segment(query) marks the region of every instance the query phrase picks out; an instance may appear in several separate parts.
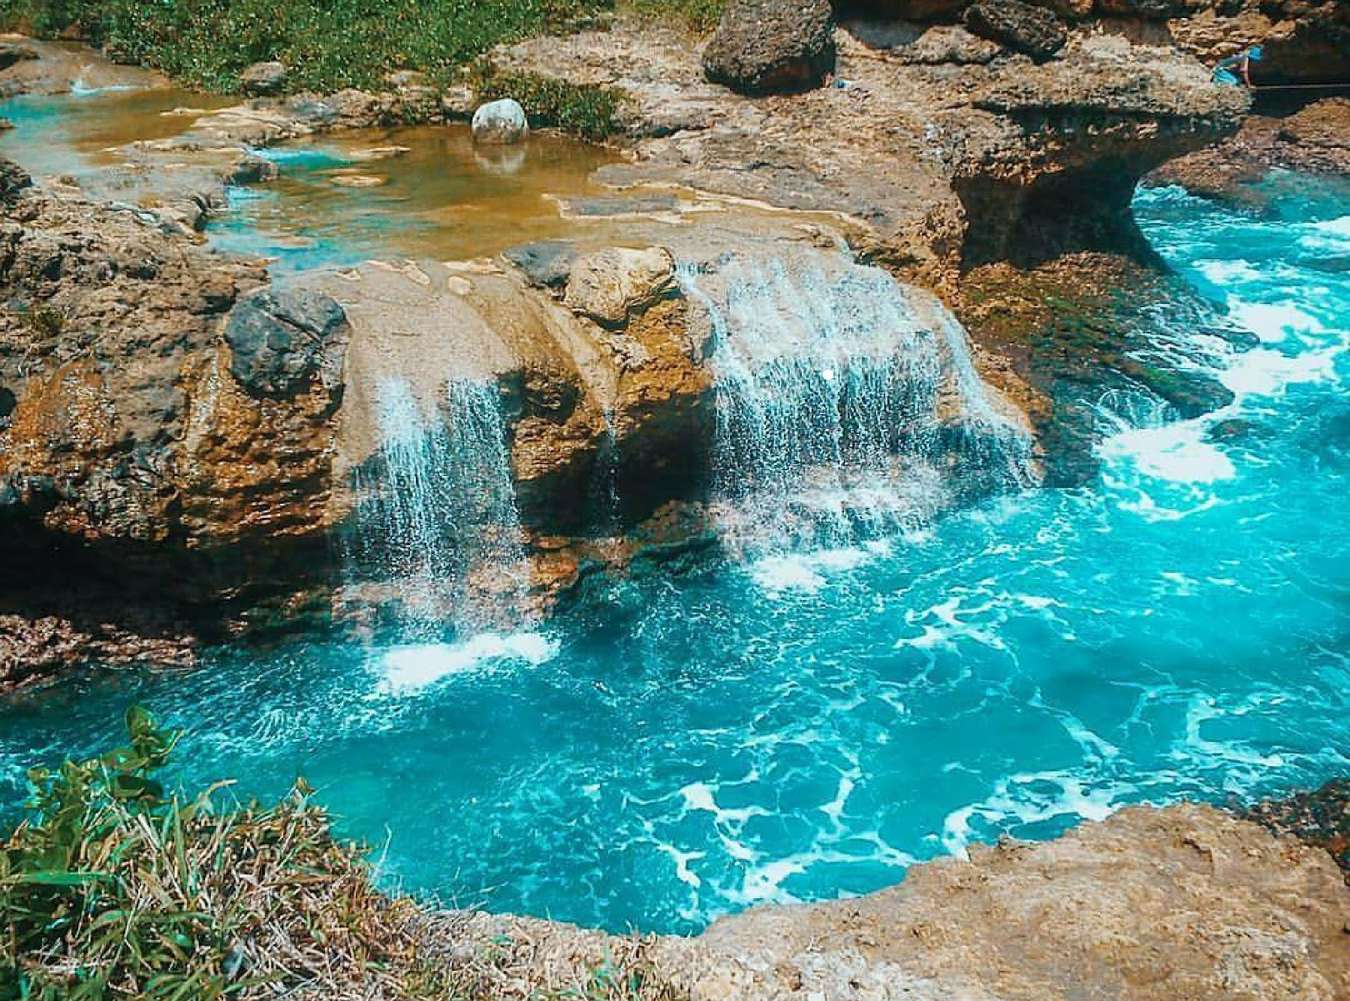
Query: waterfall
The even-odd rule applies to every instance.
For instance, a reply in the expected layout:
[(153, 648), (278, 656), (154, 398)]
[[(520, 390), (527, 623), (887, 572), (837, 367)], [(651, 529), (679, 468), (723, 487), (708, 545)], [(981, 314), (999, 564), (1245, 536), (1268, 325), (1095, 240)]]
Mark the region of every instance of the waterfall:
[(402, 623), (413, 630), (427, 631), (446, 621), (463, 630), (495, 625), (503, 613), (522, 601), (529, 580), (511, 474), (506, 427), (496, 384), (488, 380), (450, 380), (437, 412), (425, 416), (407, 380), (390, 376), (377, 383), (376, 415), (380, 444), (376, 458), (359, 468), (353, 480), (357, 499), (348, 563), (359, 577), (391, 585), (402, 610)]
[(944, 508), (972, 496), (1024, 486), (1031, 482), (1031, 442), (1025, 431), (998, 412), (976, 372), (961, 324), (931, 296), (902, 286), (880, 269), (856, 265), (841, 256), (801, 252), (764, 261), (726, 254), (711, 265), (680, 264), (678, 275), (686, 296), (706, 309), (711, 329), (716, 421), (712, 473), (714, 506), (730, 541), (751, 546), (839, 545), (926, 523)]

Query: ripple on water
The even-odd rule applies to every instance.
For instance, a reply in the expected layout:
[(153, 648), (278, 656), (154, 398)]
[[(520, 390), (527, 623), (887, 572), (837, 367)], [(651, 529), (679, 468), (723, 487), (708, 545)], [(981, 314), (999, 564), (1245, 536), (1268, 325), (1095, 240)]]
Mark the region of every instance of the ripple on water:
[[(1344, 459), (1350, 276), (1316, 267), (1320, 255), (1344, 253), (1346, 213), (1333, 199), (1275, 221), (1227, 213), (1173, 190), (1141, 194), (1136, 211), (1159, 251), (1263, 340), (1241, 355), (1179, 330), (1176, 350), (1219, 372), (1238, 398), (1219, 416), (1121, 430), (1101, 447), (1104, 473), (1098, 488), (1004, 497), (883, 545), (790, 554), (673, 577), (635, 579), (552, 623), (548, 634), (484, 635), (459, 644), (367, 649), (337, 641), (218, 653), (206, 670), (171, 678), (130, 675), (26, 697), (0, 712), (0, 790), (14, 804), (28, 758), (94, 748), (115, 735), (122, 706), (135, 697), (189, 729), (177, 773), (187, 783), (238, 775), (242, 792), (274, 796), (301, 772), (320, 788), (346, 832), (389, 843), (382, 872), (387, 881), (449, 900), (620, 928), (693, 931), (718, 914), (760, 902), (833, 898), (895, 883), (907, 866), (1002, 834), (1045, 838), (1129, 803), (1248, 796), (1316, 783), (1346, 769), (1350, 740), (1350, 538), (1344, 530), (1350, 466)], [(1249, 437), (1216, 444), (1207, 433), (1217, 419), (1249, 422)], [(1120, 399), (1107, 408), (1118, 422), (1134, 412)]]

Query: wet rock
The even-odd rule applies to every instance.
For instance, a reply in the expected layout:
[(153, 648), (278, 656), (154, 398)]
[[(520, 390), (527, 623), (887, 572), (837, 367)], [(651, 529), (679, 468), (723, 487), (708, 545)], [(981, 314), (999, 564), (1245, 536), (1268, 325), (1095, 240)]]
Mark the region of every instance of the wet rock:
[(240, 86), (243, 93), (251, 97), (276, 96), (284, 92), (288, 79), (288, 71), (285, 65), (279, 62), (272, 61), (256, 63), (246, 68), (240, 75)]
[(21, 61), (30, 61), (39, 59), (39, 53), (30, 46), (15, 42), (0, 42), (0, 70), (4, 70)]
[(738, 92), (751, 95), (797, 92), (817, 87), (835, 67), (834, 16), (828, 0), (731, 0), (703, 55), (703, 70), (707, 80), (725, 85)]
[(1258, 426), (1250, 420), (1237, 418), (1233, 418), (1215, 422), (1206, 432), (1206, 439), (1215, 443), (1231, 443), (1240, 442), (1250, 437)]
[[(1350, 884), (1350, 779), (1332, 779), (1317, 790), (1296, 793), (1283, 798), (1265, 801), (1236, 811), (1243, 818), (1257, 823), (1278, 835), (1292, 835), (1306, 843), (1325, 848), (1333, 856)], [(1350, 923), (1345, 930), (1350, 932)]]
[(328, 296), (304, 290), (267, 290), (240, 301), (230, 314), (224, 336), (232, 351), (230, 370), (236, 380), (254, 396), (287, 397), (307, 387), (316, 373), (324, 387), (333, 390), (340, 384), (343, 355), (346, 343), (347, 321), (341, 306)]
[(15, 127), (13, 122), (7, 118), (0, 117), (0, 131), (6, 131), (14, 129)]
[(508, 145), (521, 142), (528, 135), (529, 127), (523, 107), (514, 99), (502, 99), (483, 104), (475, 111), (471, 125), (474, 141), (485, 145)]
[(661, 247), (651, 247), (644, 250), (610, 248), (580, 258), (573, 264), (564, 299), (565, 305), (609, 328), (623, 327), (632, 316), (669, 294), (674, 288), (674, 260), (669, 251)]
[(525, 274), (532, 284), (548, 288), (559, 288), (566, 284), (577, 256), (577, 252), (573, 244), (567, 241), (542, 241), (511, 248), (503, 252), (503, 257)]
[(1068, 38), (1066, 27), (1050, 10), (1016, 0), (978, 0), (965, 11), (964, 23), (972, 33), (1007, 46), (1012, 49), (1030, 56), (1035, 62), (1043, 62), (1063, 48)]

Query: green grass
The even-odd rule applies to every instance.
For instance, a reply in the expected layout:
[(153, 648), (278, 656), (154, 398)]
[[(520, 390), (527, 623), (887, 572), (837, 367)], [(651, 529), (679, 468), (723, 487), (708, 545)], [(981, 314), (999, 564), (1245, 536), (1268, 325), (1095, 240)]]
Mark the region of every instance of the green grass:
[(443, 79), (496, 44), (548, 32), (571, 30), (612, 6), (612, 0), (0, 0), (0, 24), (49, 36), (75, 25), (117, 59), (158, 68), (186, 84), (221, 92), (237, 91), (239, 71), (257, 61), (280, 60), (289, 67), (291, 89), (332, 91), (346, 87), (373, 88), (391, 70), (412, 69)]
[(512, 924), (485, 925), (469, 912), (434, 912), (407, 897), (387, 896), (374, 888), (363, 847), (334, 839), (328, 817), (301, 780), (286, 799), (270, 807), (225, 802), (223, 782), (188, 800), (171, 793), (156, 777), (178, 744), (178, 735), (159, 728), (147, 712), (133, 706), (127, 713), (128, 742), (97, 757), (29, 771), (32, 795), (23, 820), (0, 844), (0, 1001), (256, 1001), (287, 996), (303, 1001), (365, 1001), (375, 997), (430, 1001), (480, 1001), (526, 995), (539, 1001), (688, 1001), (655, 975), (645, 953), (653, 940), (627, 935), (578, 952), (572, 970), (541, 959), (536, 928), (520, 935)]
[[(566, 32), (588, 25), (614, 9), (615, 0), (0, 0), (0, 26), (50, 37), (74, 27), (119, 60), (158, 68), (186, 85), (227, 93), (237, 91), (239, 72), (254, 62), (280, 60), (290, 69), (289, 89), (333, 92), (344, 87), (373, 88), (390, 70), (413, 69), (443, 81), (497, 44), (546, 33)], [(724, 0), (627, 0), (642, 15), (680, 20), (702, 31), (714, 25)]]

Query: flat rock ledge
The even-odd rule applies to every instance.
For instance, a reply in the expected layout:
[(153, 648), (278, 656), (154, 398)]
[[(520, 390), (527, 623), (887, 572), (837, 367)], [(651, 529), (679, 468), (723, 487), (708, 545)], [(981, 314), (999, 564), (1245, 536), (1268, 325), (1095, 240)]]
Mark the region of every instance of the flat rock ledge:
[(541, 920), (460, 912), (442, 916), (443, 934), (458, 941), (445, 962), (475, 963), (491, 948), (511, 958), (492, 987), (506, 997), (521, 993), (523, 983), (546, 989), (587, 982), (587, 971), (615, 960), (640, 972), (642, 998), (690, 998), (696, 1001), (958, 1001), (1201, 1001), (1339, 1001), (1350, 996), (1350, 891), (1329, 854), (1207, 806), (1183, 804), (1161, 809), (1134, 806), (1100, 823), (1087, 823), (1051, 842), (972, 846), (969, 860), (951, 858), (913, 866), (902, 884), (861, 898), (804, 906), (768, 906), (719, 920), (699, 937), (618, 938)]

